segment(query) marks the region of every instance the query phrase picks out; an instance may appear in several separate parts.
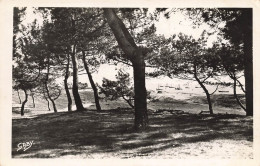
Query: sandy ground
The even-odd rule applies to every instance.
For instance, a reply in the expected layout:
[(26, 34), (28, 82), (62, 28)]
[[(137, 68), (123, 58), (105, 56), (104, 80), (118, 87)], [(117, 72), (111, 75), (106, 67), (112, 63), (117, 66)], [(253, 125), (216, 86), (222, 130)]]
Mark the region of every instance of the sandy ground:
[[(226, 159), (244, 159), (253, 158), (253, 130), (252, 126), (253, 122), (253, 118), (244, 116), (244, 112), (235, 103), (233, 99), (229, 96), (222, 95), (213, 97), (215, 116), (197, 114), (202, 110), (207, 110), (207, 105), (203, 96), (193, 96), (184, 100), (177, 100), (168, 96), (158, 96), (159, 101), (149, 102), (149, 128), (144, 131), (137, 132), (132, 129), (134, 119), (133, 110), (129, 109), (127, 105), (120, 100), (116, 101), (108, 101), (102, 100), (101, 105), (104, 111), (96, 113), (91, 92), (80, 92), (85, 105), (88, 109), (82, 112), (67, 112), (66, 108), (65, 97), (63, 96), (57, 101), (58, 113), (54, 113), (47, 110), (46, 103), (41, 99), (36, 99), (36, 108), (32, 108), (32, 104), (29, 100), (25, 113), (25, 116), (21, 117), (18, 106), (17, 98), (14, 96), (13, 105), (12, 156), (15, 158), (118, 158), (134, 158), (171, 159), (200, 158), (207, 159), (211, 158)], [(28, 141), (34, 141), (32, 147), (25, 151), (17, 151), (17, 144)], [(178, 114), (166, 112), (155, 113), (159, 109), (182, 109), (186, 114)]]

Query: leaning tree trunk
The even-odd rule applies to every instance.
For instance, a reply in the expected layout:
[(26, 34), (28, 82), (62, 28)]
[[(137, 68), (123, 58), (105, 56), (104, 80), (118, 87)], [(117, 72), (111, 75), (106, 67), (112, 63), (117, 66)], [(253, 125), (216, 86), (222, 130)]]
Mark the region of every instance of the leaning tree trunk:
[(101, 107), (99, 101), (98, 91), (96, 86), (94, 82), (91, 74), (89, 70), (88, 65), (86, 61), (85, 53), (86, 52), (82, 51), (83, 56), (83, 60), (84, 66), (88, 76), (89, 80), (90, 83), (93, 90), (95, 102), (97, 111), (101, 111)]
[(246, 115), (249, 116), (253, 116), (253, 68), (252, 45), (252, 9), (244, 9), (244, 13), (243, 11), (244, 16), (246, 19), (244, 25), (245, 25), (244, 46), (244, 65), (245, 67), (244, 72), (245, 78), (246, 104)]
[(73, 72), (73, 85), (72, 90), (76, 106), (77, 110), (77, 111), (81, 111), (84, 110), (84, 109), (81, 98), (80, 97), (78, 90), (78, 61), (76, 53), (76, 43), (73, 47), (73, 51), (71, 55), (72, 56)]
[(68, 53), (67, 58), (67, 62), (65, 76), (64, 81), (64, 85), (66, 93), (68, 104), (68, 111), (71, 111), (72, 109), (72, 101), (71, 96), (69, 90), (67, 81), (69, 76), (69, 71), (70, 57)]
[(23, 89), (25, 95), (25, 99), (22, 104), (21, 111), (21, 116), (25, 115), (24, 114), (24, 109), (25, 105), (28, 100), (28, 96), (27, 91), (26, 89)]
[(208, 105), (210, 114), (213, 115), (213, 110), (211, 101), (209, 92), (208, 91), (204, 84), (201, 82), (197, 75), (196, 65), (194, 68), (194, 77), (201, 87), (205, 93), (207, 98)]
[(115, 9), (108, 8), (104, 8), (104, 14), (111, 29), (120, 47), (124, 52), (126, 56), (126, 58), (130, 60), (131, 61), (133, 65), (134, 77), (134, 83), (135, 103), (134, 101), (135, 107), (135, 126), (134, 124), (135, 129), (142, 129), (146, 128), (148, 124), (147, 107), (146, 97), (145, 78), (145, 67), (144, 58), (142, 52), (137, 46), (135, 43), (133, 38), (126, 28), (124, 24), (121, 19), (117, 16), (114, 10)]

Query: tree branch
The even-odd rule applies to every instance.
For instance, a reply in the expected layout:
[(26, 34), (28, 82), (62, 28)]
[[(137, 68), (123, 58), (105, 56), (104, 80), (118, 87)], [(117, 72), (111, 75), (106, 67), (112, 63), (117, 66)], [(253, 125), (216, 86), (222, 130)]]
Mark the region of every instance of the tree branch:
[(209, 78), (213, 75), (213, 72), (212, 72), (201, 82), (203, 83)]
[(131, 99), (127, 100), (124, 95), (122, 95), (122, 97), (129, 105), (130, 106), (133, 108), (135, 108), (133, 104), (132, 104), (130, 100)]
[(216, 89), (209, 95), (213, 95), (218, 89), (219, 85), (218, 83)]
[(235, 80), (238, 82), (241, 89), (245, 94), (246, 92), (241, 82), (237, 79)]
[(57, 89), (59, 90), (58, 95), (54, 98), (52, 99), (54, 100), (58, 99), (60, 97), (61, 93), (61, 89)]

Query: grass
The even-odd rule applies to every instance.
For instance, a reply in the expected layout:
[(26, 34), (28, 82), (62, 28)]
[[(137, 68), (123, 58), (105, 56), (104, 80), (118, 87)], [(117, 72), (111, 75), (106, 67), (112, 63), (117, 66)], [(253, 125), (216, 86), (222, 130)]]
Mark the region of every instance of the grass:
[[(101, 101), (103, 111), (99, 112), (95, 111), (94, 106), (89, 107), (88, 110), (80, 112), (75, 111), (71, 112), (45, 113), (32, 116), (37, 111), (47, 112), (40, 100), (36, 99), (39, 104), (34, 109), (28, 108), (25, 117), (21, 118), (18, 111), (13, 112), (14, 117), (12, 123), (13, 128), (12, 133), (12, 156), (15, 158), (189, 158), (193, 157), (208, 158), (252, 158), (253, 148), (252, 149), (253, 137), (252, 118), (242, 115), (238, 115), (243, 113), (241, 109), (219, 106), (215, 106), (216, 110), (222, 114), (208, 115), (202, 115), (196, 114), (202, 109), (206, 109), (208, 105), (195, 103), (188, 101), (179, 101), (167, 102), (159, 101), (149, 103), (149, 108), (155, 109), (160, 108), (171, 109), (175, 109), (179, 108), (191, 114), (171, 114), (166, 112), (156, 113), (149, 110), (149, 126), (147, 130), (138, 132), (133, 130), (134, 115), (131, 109), (126, 109), (128, 105), (120, 101)], [(34, 143), (31, 148), (26, 151), (17, 151), (17, 144), (21, 142), (32, 141), (33, 139)], [(80, 92), (84, 102), (94, 102), (90, 92)], [(64, 102), (64, 95), (57, 104), (58, 109), (62, 109), (67, 106)], [(225, 96), (220, 96), (224, 102)], [(230, 114), (230, 112), (235, 112), (238, 114)], [(225, 98), (230, 100), (230, 95)], [(229, 110), (229, 114), (225, 113)], [(15, 95), (14, 102), (16, 102)]]

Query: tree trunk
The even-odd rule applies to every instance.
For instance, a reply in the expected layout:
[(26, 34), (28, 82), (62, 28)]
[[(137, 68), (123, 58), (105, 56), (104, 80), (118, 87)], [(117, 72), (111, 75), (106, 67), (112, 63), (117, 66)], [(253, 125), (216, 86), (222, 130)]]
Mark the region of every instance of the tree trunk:
[(58, 112), (56, 108), (55, 102), (54, 101), (51, 97), (49, 92), (48, 85), (49, 72), (50, 66), (49, 59), (48, 57), (47, 71), (45, 83), (45, 87), (47, 95), (49, 99), (49, 101), (50, 99), (53, 105), (53, 108), (55, 113)]
[(65, 76), (64, 81), (64, 85), (66, 93), (68, 104), (68, 111), (72, 111), (72, 101), (71, 96), (69, 90), (67, 81), (69, 76), (69, 72), (70, 58), (69, 53), (67, 56), (67, 62)]
[(76, 53), (76, 43), (73, 47), (73, 51), (71, 55), (72, 56), (73, 72), (73, 85), (72, 90), (76, 106), (77, 110), (77, 111), (81, 111), (84, 110), (84, 109), (81, 98), (80, 97), (78, 90), (78, 61)]
[(34, 96), (32, 90), (30, 90), (32, 99), (33, 101), (33, 108), (35, 108), (35, 103)]
[(86, 52), (82, 51), (83, 56), (83, 60), (84, 66), (88, 76), (91, 86), (93, 90), (95, 102), (97, 111), (101, 111), (101, 107), (99, 101), (98, 91), (96, 86), (94, 82), (91, 74), (89, 70), (87, 62), (86, 63), (85, 53)]
[(23, 89), (25, 95), (25, 99), (22, 104), (21, 111), (21, 116), (25, 115), (24, 114), (24, 109), (25, 105), (28, 100), (28, 96), (27, 91), (26, 89)]
[(51, 97), (49, 93), (47, 82), (45, 82), (45, 86), (47, 94), (48, 97), (51, 102), (52, 102), (54, 111), (55, 113), (58, 112), (54, 101)]
[(16, 90), (18, 95), (19, 100), (19, 104), (21, 104), (21, 99), (19, 91), (19, 89)]
[(237, 87), (236, 82), (237, 82), (236, 78), (233, 78), (234, 82), (233, 93), (234, 91), (234, 96), (236, 100), (241, 107), (242, 109), (246, 111), (246, 109), (240, 101), (237, 95), (236, 90), (236, 85)]
[(47, 97), (46, 97), (44, 93), (44, 97), (48, 104), (48, 110), (51, 111), (49, 101)]
[(143, 129), (147, 127), (148, 123), (147, 107), (146, 96), (147, 98), (145, 83), (145, 67), (144, 58), (142, 53), (135, 43), (133, 38), (128, 31), (125, 26), (121, 19), (117, 16), (114, 10), (115, 9), (108, 8), (104, 8), (104, 14), (111, 29), (120, 47), (124, 52), (126, 54), (126, 58), (130, 60), (131, 61), (133, 65), (134, 75), (134, 82), (135, 102), (134, 100), (135, 108), (135, 126), (134, 124), (135, 129)]
[(245, 10), (244, 13), (246, 20), (245, 25), (246, 25), (245, 29), (244, 42), (244, 55), (245, 61), (244, 59), (245, 65), (244, 63), (245, 67), (244, 73), (245, 77), (245, 82), (246, 100), (246, 115), (249, 116), (253, 116), (253, 66), (252, 47), (252, 9), (243, 9)]
[(197, 75), (196, 66), (194, 68), (194, 76), (196, 80), (202, 88), (206, 94), (208, 104), (209, 108), (209, 111), (212, 116), (213, 114), (213, 110), (211, 101), (210, 96), (210, 95), (207, 89), (204, 85), (200, 80)]
[(58, 112), (56, 106), (56, 105), (53, 99), (51, 99), (51, 100), (53, 107), (55, 113)]
[(145, 128), (148, 124), (147, 104), (147, 99), (146, 101), (147, 95), (145, 84), (145, 65), (143, 57), (141, 52), (139, 52), (140, 54), (139, 56), (135, 56), (137, 57), (135, 62), (133, 63), (134, 77), (134, 91), (135, 93), (134, 98), (135, 116), (135, 129), (141, 129)]

